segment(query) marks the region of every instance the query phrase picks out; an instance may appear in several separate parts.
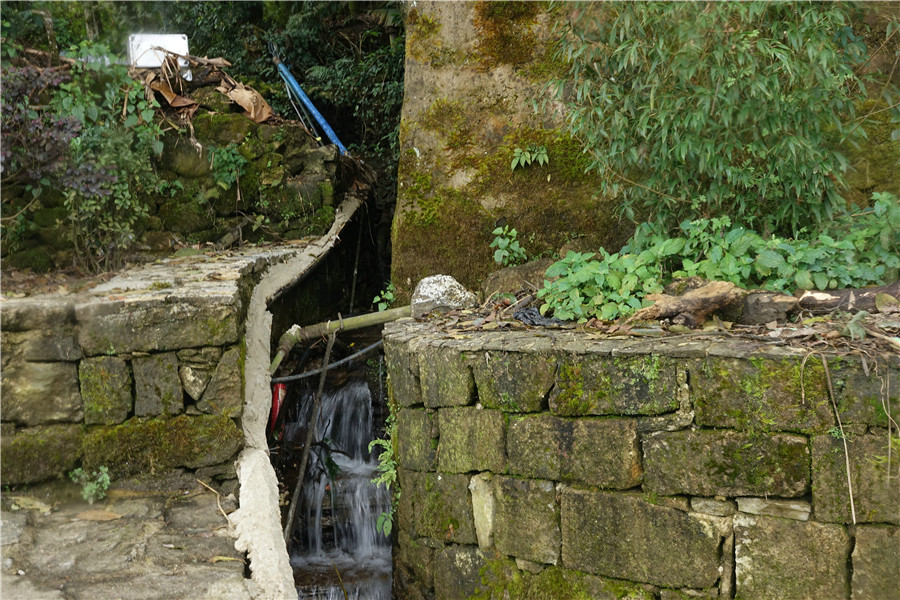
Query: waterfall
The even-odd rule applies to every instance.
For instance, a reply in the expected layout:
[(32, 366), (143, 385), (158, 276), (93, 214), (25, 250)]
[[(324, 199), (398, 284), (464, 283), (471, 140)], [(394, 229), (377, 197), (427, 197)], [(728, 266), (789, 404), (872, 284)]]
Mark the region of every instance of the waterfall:
[[(343, 600), (345, 596), (351, 600), (389, 600), (391, 593), (391, 540), (375, 530), (378, 514), (390, 510), (390, 494), (382, 487), (377, 487), (370, 481), (376, 474), (377, 456), (367, 450), (373, 437), (372, 401), (367, 383), (362, 378), (350, 378), (342, 387), (325, 391), (322, 397), (316, 437), (320, 441), (311, 450), (301, 503), (303, 519), (290, 558), (294, 571), (299, 597), (320, 600)], [(307, 422), (297, 421), (286, 424), (285, 439), (304, 439)], [(308, 420), (315, 391), (303, 393), (299, 414)]]

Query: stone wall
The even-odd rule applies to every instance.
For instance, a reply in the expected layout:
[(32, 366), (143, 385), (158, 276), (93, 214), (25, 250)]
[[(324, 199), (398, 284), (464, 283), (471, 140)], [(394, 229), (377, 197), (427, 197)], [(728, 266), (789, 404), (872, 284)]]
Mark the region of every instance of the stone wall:
[(86, 470), (106, 466), (114, 479), (164, 472), (175, 468), (197, 469), (200, 476), (235, 477), (234, 458), (245, 443), (240, 421), (243, 409), (244, 322), (249, 292), (267, 265), (297, 254), (297, 247), (276, 250), (207, 255), (168, 260), (132, 270), (82, 293), (2, 300), (2, 471), (4, 484), (24, 484), (60, 477), (81, 464)]
[[(385, 351), (398, 420), (399, 503), (396, 516), (395, 589), (403, 598), (635, 598), (669, 600), (693, 598), (889, 600), (900, 598), (900, 481), (896, 425), (889, 445), (888, 415), (900, 415), (900, 356), (887, 356), (864, 364), (854, 357), (827, 356), (827, 371), (820, 355), (748, 340), (683, 336), (651, 340), (613, 339), (570, 331), (442, 332), (431, 324), (405, 320), (385, 327)], [(853, 519), (844, 446), (829, 393), (832, 388), (849, 452)]]

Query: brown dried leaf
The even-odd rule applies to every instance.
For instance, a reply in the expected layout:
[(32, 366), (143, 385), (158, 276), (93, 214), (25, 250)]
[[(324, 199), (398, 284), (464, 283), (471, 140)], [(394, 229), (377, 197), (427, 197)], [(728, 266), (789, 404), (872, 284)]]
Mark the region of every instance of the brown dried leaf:
[(87, 510), (76, 515), (76, 518), (86, 521), (95, 521), (100, 522), (116, 520), (122, 518), (122, 514), (112, 512), (103, 510)]

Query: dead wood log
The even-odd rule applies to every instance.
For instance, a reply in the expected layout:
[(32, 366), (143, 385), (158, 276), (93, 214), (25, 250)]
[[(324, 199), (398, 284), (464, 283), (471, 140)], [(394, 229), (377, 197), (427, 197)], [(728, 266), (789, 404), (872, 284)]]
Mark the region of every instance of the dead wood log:
[(900, 297), (900, 281), (889, 285), (867, 288), (850, 288), (820, 291), (818, 290), (798, 291), (799, 295), (798, 301), (801, 309), (817, 314), (827, 313), (839, 310), (854, 312), (865, 310), (871, 312), (876, 312), (875, 296), (880, 293), (885, 293), (895, 297)]
[(710, 314), (721, 309), (742, 303), (747, 291), (737, 287), (732, 282), (714, 281), (699, 288), (691, 290), (681, 296), (673, 296), (666, 294), (653, 294), (646, 296), (648, 300), (654, 301), (653, 305), (640, 310), (626, 320), (626, 324), (639, 320), (653, 320), (669, 318), (676, 324), (686, 325), (693, 328), (702, 325)]

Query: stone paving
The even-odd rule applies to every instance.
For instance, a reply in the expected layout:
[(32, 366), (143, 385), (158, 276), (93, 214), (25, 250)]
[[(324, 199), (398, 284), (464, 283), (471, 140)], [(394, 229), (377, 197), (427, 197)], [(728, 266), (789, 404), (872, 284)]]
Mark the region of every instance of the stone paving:
[(107, 497), (90, 505), (82, 499), (76, 485), (58, 482), (2, 495), (2, 570), (0, 574), (0, 595), (5, 600), (150, 600), (191, 599), (250, 600), (254, 584), (245, 577), (245, 556), (235, 550), (233, 528), (226, 516), (238, 507), (233, 493), (224, 493), (234, 486), (234, 480), (219, 493), (205, 487), (189, 474), (173, 474), (151, 486), (127, 484), (110, 489)]

